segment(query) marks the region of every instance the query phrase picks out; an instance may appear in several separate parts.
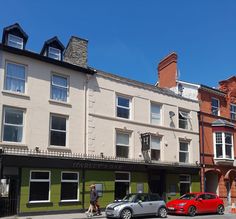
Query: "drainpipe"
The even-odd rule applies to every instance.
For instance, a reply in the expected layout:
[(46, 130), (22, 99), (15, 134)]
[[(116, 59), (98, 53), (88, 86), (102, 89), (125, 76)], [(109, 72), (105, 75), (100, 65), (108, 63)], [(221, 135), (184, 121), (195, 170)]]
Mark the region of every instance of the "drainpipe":
[(204, 147), (205, 149), (204, 133), (204, 116), (200, 111), (200, 117), (199, 115), (201, 123), (200, 126), (201, 124), (201, 137), (202, 143), (200, 149), (200, 154), (202, 154), (202, 158), (201, 162), (202, 166), (202, 171), (203, 185), (202, 183), (203, 192), (205, 192), (205, 152)]
[(88, 117), (88, 108), (87, 110), (88, 106), (88, 83), (90, 79), (93, 76), (89, 75), (86, 75), (86, 79), (84, 87), (85, 89), (85, 97), (84, 112), (85, 112), (84, 119), (85, 117), (84, 122), (84, 148), (83, 153), (86, 154), (87, 154), (87, 149), (88, 151), (87, 144), (87, 140), (88, 126), (87, 128), (88, 121), (87, 123)]

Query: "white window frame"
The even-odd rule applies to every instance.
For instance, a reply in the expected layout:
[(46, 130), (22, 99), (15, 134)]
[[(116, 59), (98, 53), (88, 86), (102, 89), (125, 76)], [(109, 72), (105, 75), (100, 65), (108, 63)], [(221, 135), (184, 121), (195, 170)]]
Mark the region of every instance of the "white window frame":
[[(162, 137), (158, 136), (151, 135), (150, 144), (150, 156), (151, 160), (156, 161), (160, 161), (161, 159), (161, 138)], [(160, 146), (159, 153), (160, 151), (160, 156), (159, 160), (152, 159), (151, 154), (152, 150), (156, 150), (156, 151), (159, 149), (153, 149), (152, 146), (152, 138), (158, 138), (160, 141)]]
[[(130, 120), (131, 118), (131, 112), (132, 104), (131, 97), (126, 96), (117, 94), (116, 97), (116, 117), (118, 118)], [(121, 108), (129, 110), (129, 117), (127, 118), (117, 116), (118, 107)], [(118, 99), (119, 97), (122, 98), (129, 100), (129, 107), (122, 106), (118, 105)]]
[[(50, 114), (50, 131), (49, 129), (50, 137), (50, 143), (49, 145), (53, 147), (58, 147), (60, 148), (67, 147), (68, 135), (68, 116), (61, 115), (55, 114), (51, 113), (53, 114)], [(60, 145), (51, 145), (51, 131), (59, 132), (64, 133), (66, 133), (66, 139), (65, 144), (64, 146)], [(52, 129), (52, 117), (58, 117), (66, 119), (66, 130), (64, 131), (65, 130)]]
[(189, 184), (190, 192), (192, 192), (192, 188), (191, 175), (187, 174), (180, 174), (179, 177), (182, 176), (188, 176), (189, 177), (189, 181), (183, 181), (179, 180), (179, 184), (183, 183), (188, 184)]
[[(52, 73), (51, 78), (51, 92), (50, 99), (54, 101), (60, 101), (58, 102), (68, 103), (69, 101), (69, 77), (65, 75), (54, 73)], [(56, 87), (61, 88), (66, 90), (66, 95), (67, 93), (66, 100), (66, 101), (61, 100), (53, 99), (53, 87)], [(58, 85), (53, 83), (53, 76), (62, 77), (60, 78), (65, 78), (67, 82), (67, 86), (66, 87), (64, 86)]]
[[(6, 61), (5, 70), (4, 91), (22, 94), (26, 94), (27, 86), (27, 66), (23, 64), (13, 62), (9, 61)], [(8, 76), (8, 64), (17, 65), (15, 66), (20, 66), (24, 67), (25, 71), (25, 77), (24, 79), (16, 77)], [(10, 78), (18, 80), (24, 81), (25, 86), (24, 87), (24, 92), (17, 91), (13, 91), (9, 89), (7, 89), (7, 78)]]
[[(7, 36), (8, 40), (7, 45), (15, 48), (22, 49), (23, 49), (24, 43), (23, 38), (17, 36), (12, 34), (8, 34), (8, 38)], [(12, 46), (15, 44), (20, 46), (18, 47), (16, 46)], [(18, 40), (22, 42), (15, 41)], [(9, 45), (12, 43), (13, 45)]]
[[(223, 160), (221, 159), (228, 160), (234, 160), (234, 142), (233, 135), (234, 137), (233, 133), (229, 132), (224, 132), (216, 131), (218, 132), (214, 132), (213, 135), (214, 151), (214, 159), (218, 160), (216, 159)], [(216, 133), (221, 133), (222, 139), (222, 158), (217, 157), (216, 154)], [(232, 156), (231, 158), (227, 158), (226, 155), (226, 145), (225, 138), (226, 134), (231, 134), (231, 143), (232, 141), (231, 152)]]
[[(130, 158), (131, 149), (130, 146), (131, 134), (128, 132), (116, 130), (115, 143), (115, 157), (121, 158), (119, 157), (117, 155), (117, 145), (120, 146), (124, 147), (128, 147), (128, 157), (126, 159)], [(121, 144), (117, 144), (117, 135), (120, 134), (128, 135), (129, 141), (129, 145)], [(122, 158), (124, 157), (120, 157)]]
[[(29, 185), (29, 198), (28, 196), (29, 203), (46, 203), (50, 202), (51, 188), (51, 171), (47, 170), (30, 170)], [(45, 200), (41, 201), (43, 200), (35, 201), (30, 201), (30, 188), (31, 182), (49, 182), (49, 189), (48, 196), (48, 200)], [(49, 179), (31, 179), (31, 173), (33, 172), (45, 172), (49, 173)]]
[[(77, 195), (77, 199), (65, 200), (59, 200), (62, 202), (68, 202), (79, 201), (80, 192), (79, 185), (80, 180), (79, 176), (79, 172), (67, 171), (62, 171), (61, 174), (61, 184), (62, 182), (69, 183), (77, 183), (78, 185)], [(77, 180), (63, 180), (62, 175), (63, 177), (63, 173), (70, 173), (77, 174)]]
[[(179, 154), (182, 153), (184, 153), (188, 155), (188, 162), (181, 162), (180, 159), (180, 155), (179, 158), (179, 162), (182, 163), (190, 163), (190, 152), (189, 154), (190, 150), (189, 151), (190, 147), (190, 142), (185, 140), (180, 139), (179, 142)], [(189, 150), (185, 151), (180, 150), (180, 144), (182, 143), (186, 143), (188, 145), (188, 149)]]
[[(48, 50), (48, 57), (49, 57), (56, 60), (61, 60), (61, 50), (57, 48), (53, 47), (50, 47), (49, 45)], [(52, 50), (59, 52), (57, 53), (53, 52)], [(57, 58), (54, 57), (57, 56)]]
[[(216, 115), (216, 114), (213, 113), (212, 111), (216, 111), (217, 110), (217, 117), (218, 116), (220, 116), (220, 100), (214, 97), (211, 98), (211, 112), (213, 115)], [(213, 99), (217, 101), (218, 105), (218, 107), (216, 107), (212, 105), (212, 101)]]
[[(24, 109), (8, 106), (3, 106), (3, 115), (2, 130), (2, 141), (8, 143), (11, 143), (20, 144), (24, 143), (24, 138), (25, 134), (24, 136), (25, 129), (24, 126), (25, 128), (25, 111)], [(5, 141), (4, 141), (4, 137), (5, 125), (8, 125), (18, 127), (22, 127), (22, 140), (21, 142)], [(5, 123), (5, 117), (6, 109), (8, 109), (19, 110), (23, 112), (22, 125), (13, 124), (9, 123)]]
[[(150, 124), (155, 125), (161, 125), (162, 123), (162, 105), (154, 102), (151, 102), (150, 105)], [(160, 109), (159, 119), (159, 123), (157, 124), (156, 124), (152, 122), (153, 116), (153, 114), (158, 115), (156, 113), (152, 113), (152, 108), (153, 104), (154, 106), (158, 106)]]
[[(189, 130), (190, 126), (189, 128), (190, 124), (191, 117), (190, 116), (190, 112), (179, 109), (178, 116), (178, 120), (179, 128), (187, 130)], [(180, 127), (180, 118), (179, 115), (180, 115), (185, 119), (187, 120), (185, 120), (181, 119), (181, 121), (186, 121), (186, 126), (188, 127), (184, 128)]]
[[(230, 107), (230, 116), (231, 120), (235, 120), (234, 121), (236, 120), (236, 104), (232, 104), (231, 102)], [(235, 111), (233, 111), (232, 112), (231, 107), (234, 108), (235, 108)], [(234, 118), (233, 119), (233, 117), (234, 117)]]

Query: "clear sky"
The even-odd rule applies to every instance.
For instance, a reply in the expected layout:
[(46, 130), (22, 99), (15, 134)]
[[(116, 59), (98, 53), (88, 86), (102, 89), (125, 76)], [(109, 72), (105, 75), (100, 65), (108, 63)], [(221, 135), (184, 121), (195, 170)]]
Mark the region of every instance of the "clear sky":
[(65, 46), (72, 34), (89, 40), (89, 51), (88, 56), (89, 66), (144, 82), (154, 84), (157, 79), (157, 63), (165, 56), (174, 50), (178, 55), (178, 67), (180, 71), (180, 80), (212, 86), (217, 86), (219, 81), (236, 74), (236, 0), (230, 0), (9, 0), (0, 0), (0, 29), (13, 23), (18, 22), (29, 36), (27, 48), (38, 53), (41, 49), (45, 40), (57, 35)]

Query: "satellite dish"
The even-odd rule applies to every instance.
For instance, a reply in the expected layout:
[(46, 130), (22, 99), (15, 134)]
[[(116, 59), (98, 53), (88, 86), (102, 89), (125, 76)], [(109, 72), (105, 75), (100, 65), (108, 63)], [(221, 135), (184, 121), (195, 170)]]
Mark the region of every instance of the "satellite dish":
[(171, 119), (173, 116), (175, 116), (175, 113), (173, 111), (169, 111), (169, 115)]

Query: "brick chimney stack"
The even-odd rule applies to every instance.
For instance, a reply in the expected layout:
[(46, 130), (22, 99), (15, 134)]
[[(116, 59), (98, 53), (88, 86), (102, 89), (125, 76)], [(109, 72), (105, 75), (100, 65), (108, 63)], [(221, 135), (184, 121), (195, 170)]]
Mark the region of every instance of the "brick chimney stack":
[(64, 61), (72, 64), (77, 65), (82, 67), (87, 68), (87, 54), (88, 40), (83, 39), (73, 36), (70, 39), (65, 51), (64, 56)]
[(158, 86), (162, 88), (169, 88), (176, 87), (177, 83), (176, 84), (177, 76), (177, 54), (174, 52), (171, 53), (163, 59), (162, 59), (158, 65)]

